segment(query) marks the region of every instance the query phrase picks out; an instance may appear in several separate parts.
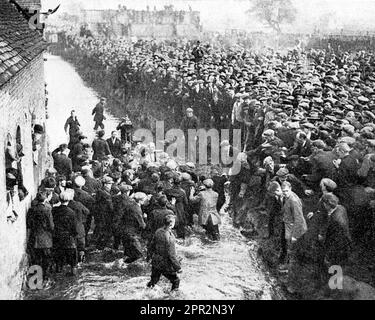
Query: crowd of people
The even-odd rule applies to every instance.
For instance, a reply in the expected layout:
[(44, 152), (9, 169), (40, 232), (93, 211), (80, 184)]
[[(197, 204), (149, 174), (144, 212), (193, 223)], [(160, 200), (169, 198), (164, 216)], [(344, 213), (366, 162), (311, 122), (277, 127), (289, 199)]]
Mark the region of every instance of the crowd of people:
[(77, 264), (85, 260), (87, 250), (103, 250), (107, 248), (124, 251), (124, 263), (131, 263), (143, 257), (152, 262), (152, 275), (147, 287), (154, 287), (162, 274), (172, 282), (172, 290), (178, 289), (179, 283), (178, 273), (181, 269), (180, 260), (175, 253), (175, 236), (181, 240), (192, 233), (193, 225), (198, 223), (205, 229), (209, 240), (218, 241), (220, 236), (218, 226), (221, 221), (219, 212), (225, 201), (224, 188), (225, 179), (220, 176), (218, 169), (213, 168), (210, 174), (200, 174), (194, 163), (179, 164), (165, 153), (156, 154), (154, 144), (145, 145), (138, 141), (133, 141), (132, 123), (127, 115), (117, 127), (121, 134), (119, 139), (117, 130), (112, 132), (108, 139), (104, 139), (105, 133), (103, 119), (100, 114), (106, 98), (101, 98), (93, 112), (97, 136), (92, 143), (88, 143), (87, 138), (80, 129), (80, 124), (73, 109), (63, 128), (69, 133), (69, 143), (64, 143), (52, 152), (55, 167), (48, 169), (27, 216), (28, 242), (28, 250), (31, 264), (42, 266), (44, 280), (48, 283), (53, 273), (61, 273), (66, 266), (70, 266), (69, 275), (77, 274)]
[[(218, 239), (219, 210), (225, 200), (224, 185), (230, 183), (230, 198), (229, 209), (235, 226), (240, 226), (248, 217), (248, 210), (243, 210), (243, 203), (247, 204), (247, 209), (267, 210), (269, 238), (280, 237), (279, 271), (293, 275), (294, 266), (303, 262), (306, 252), (312, 252), (319, 276), (327, 276), (327, 266), (334, 265), (344, 266), (349, 263), (351, 250), (355, 244), (370, 245), (374, 239), (375, 182), (374, 178), (375, 154), (375, 93), (374, 54), (370, 51), (317, 50), (298, 47), (284, 52), (269, 49), (261, 54), (238, 45), (231, 48), (181, 41), (140, 41), (133, 43), (68, 35), (67, 47), (88, 59), (93, 59), (96, 64), (89, 72), (100, 78), (100, 72), (114, 72), (117, 76), (111, 83), (114, 94), (122, 95), (125, 102), (131, 95), (140, 94), (154, 103), (154, 107), (162, 116), (172, 110), (175, 120), (179, 122), (188, 108), (188, 119), (193, 109), (200, 127), (242, 129), (242, 147), (240, 151), (233, 146), (232, 139), (222, 141), (221, 146), (241, 163), (241, 173), (221, 175), (215, 167), (211, 177), (197, 175), (192, 164), (179, 166), (165, 156), (161, 165), (155, 166), (153, 161), (140, 162), (140, 167), (119, 171), (118, 168), (130, 166), (129, 158), (153, 157), (146, 147), (141, 152), (136, 148), (122, 158), (122, 153), (112, 162), (106, 158), (107, 154), (87, 168), (79, 170), (85, 180), (89, 175), (102, 180), (108, 201), (111, 193), (120, 193), (131, 186), (136, 200), (145, 209), (144, 194), (153, 195), (148, 204), (163, 206), (176, 213), (176, 234), (182, 238), (193, 222), (193, 213), (199, 212), (200, 221), (212, 239)], [(99, 246), (107, 245), (115, 228), (104, 218), (97, 217), (99, 227), (95, 228)], [(105, 201), (99, 196), (100, 213), (106, 212)], [(208, 223), (202, 210), (204, 206), (210, 212)], [(134, 252), (139, 252), (138, 241), (133, 241)], [(65, 184), (70, 177), (66, 174), (61, 183)], [(147, 222), (154, 215), (147, 211)], [(187, 129), (186, 118), (181, 126)], [(158, 196), (164, 199), (160, 204), (157, 200)], [(77, 188), (75, 178), (70, 181)], [(194, 128), (199, 125), (194, 121)]]

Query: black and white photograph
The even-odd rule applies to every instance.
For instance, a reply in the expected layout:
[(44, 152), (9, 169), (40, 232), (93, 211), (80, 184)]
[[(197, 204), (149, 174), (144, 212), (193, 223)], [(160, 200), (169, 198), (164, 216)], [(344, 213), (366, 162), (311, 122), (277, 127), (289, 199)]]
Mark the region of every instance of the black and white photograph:
[(249, 312), (255, 300), (375, 300), (375, 0), (0, 0), (0, 146), (0, 244), (0, 300), (44, 301), (59, 300), (91, 301), (114, 300), (123, 302), (133, 319), (207, 316), (235, 318), (240, 309)]

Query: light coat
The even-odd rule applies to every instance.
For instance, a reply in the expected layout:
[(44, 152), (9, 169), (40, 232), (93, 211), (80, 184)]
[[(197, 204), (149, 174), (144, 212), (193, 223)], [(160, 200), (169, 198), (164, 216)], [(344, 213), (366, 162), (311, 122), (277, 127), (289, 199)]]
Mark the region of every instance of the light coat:
[(221, 224), (221, 218), (217, 210), (218, 193), (212, 190), (213, 189), (209, 189), (200, 192), (197, 196), (191, 198), (190, 200), (194, 203), (200, 203), (199, 214), (198, 221), (200, 225), (207, 225), (211, 217), (212, 221), (212, 224), (215, 225)]

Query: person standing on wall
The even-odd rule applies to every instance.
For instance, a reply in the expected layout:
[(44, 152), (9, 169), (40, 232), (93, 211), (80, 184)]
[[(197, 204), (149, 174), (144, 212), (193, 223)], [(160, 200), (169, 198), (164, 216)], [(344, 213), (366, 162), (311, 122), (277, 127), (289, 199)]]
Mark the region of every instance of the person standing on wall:
[(116, 130), (120, 130), (121, 134), (121, 139), (122, 143), (132, 143), (132, 135), (133, 125), (131, 121), (128, 116), (127, 114), (122, 120), (118, 126), (117, 126)]
[(186, 150), (188, 153), (188, 159), (193, 161), (195, 158), (193, 153), (191, 153), (195, 150), (194, 145), (195, 143), (196, 145), (197, 137), (193, 140), (189, 141), (189, 135), (188, 137), (189, 129), (198, 130), (199, 125), (199, 121), (197, 117), (194, 114), (194, 112), (192, 108), (187, 108), (186, 111), (186, 115), (181, 122), (180, 127), (180, 129), (184, 132), (185, 142), (185, 146)]
[(92, 115), (94, 115), (94, 121), (95, 123), (94, 130), (96, 130), (100, 127), (102, 129), (104, 129), (104, 126), (103, 121), (106, 119), (104, 115), (104, 108), (106, 105), (106, 98), (102, 97), (101, 99), (100, 97), (100, 102), (96, 105), (92, 112)]

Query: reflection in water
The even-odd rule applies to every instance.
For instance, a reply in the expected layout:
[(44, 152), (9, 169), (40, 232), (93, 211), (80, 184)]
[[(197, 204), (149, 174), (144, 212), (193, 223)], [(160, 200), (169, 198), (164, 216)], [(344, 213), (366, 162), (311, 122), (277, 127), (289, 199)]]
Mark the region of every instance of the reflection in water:
[(283, 296), (275, 281), (265, 270), (261, 261), (256, 258), (256, 254), (250, 251), (246, 240), (237, 229), (233, 228), (229, 217), (225, 213), (222, 220), (220, 242), (212, 242), (206, 239), (202, 230), (196, 230), (193, 235), (184, 241), (178, 241), (177, 248), (178, 255), (183, 258), (182, 264), (181, 283), (179, 291), (171, 293), (169, 281), (162, 277), (161, 281), (152, 289), (146, 288), (151, 269), (150, 264), (143, 259), (128, 265), (123, 262), (122, 253), (105, 250), (101, 252), (92, 252), (87, 255), (87, 261), (79, 267), (79, 275), (75, 278), (70, 278), (62, 275), (57, 277), (51, 288), (39, 291), (26, 291), (24, 299), (81, 299), (98, 300), (102, 299), (127, 300), (137, 299), (142, 300), (148, 300), (189, 299), (193, 300), (206, 299), (246, 299), (250, 300), (283, 299)]

